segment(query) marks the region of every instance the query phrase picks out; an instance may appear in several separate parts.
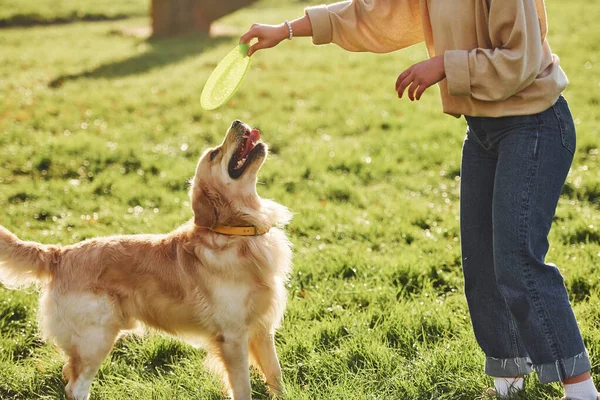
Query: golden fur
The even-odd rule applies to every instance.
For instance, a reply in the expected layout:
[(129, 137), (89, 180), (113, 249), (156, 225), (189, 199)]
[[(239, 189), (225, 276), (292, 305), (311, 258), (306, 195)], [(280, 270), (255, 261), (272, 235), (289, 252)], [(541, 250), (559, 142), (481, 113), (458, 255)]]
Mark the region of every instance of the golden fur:
[[(53, 246), (22, 241), (0, 225), (0, 281), (11, 288), (38, 282), (42, 288), (40, 311), (42, 328), (46, 338), (53, 340), (65, 353), (67, 361), (63, 369), (68, 400), (88, 400), (91, 382), (121, 332), (135, 328), (138, 322), (196, 343), (200, 340), (208, 350), (211, 360), (219, 361), (234, 400), (250, 400), (249, 359), (261, 370), (272, 393), (276, 395), (281, 391), (281, 372), (272, 337), (281, 320), (286, 302), (285, 284), (291, 267), (291, 245), (280, 227), (289, 222), (291, 215), (285, 207), (259, 197), (256, 192), (256, 176), (267, 155), (266, 145), (260, 143), (241, 176), (234, 180), (228, 171), (230, 161), (248, 139), (250, 127), (235, 120), (220, 146), (206, 151), (200, 159), (190, 189), (194, 219), (173, 232), (165, 235), (141, 235), (102, 237), (67, 246)], [(214, 233), (204, 227), (219, 225), (272, 228), (262, 236), (230, 236)]]

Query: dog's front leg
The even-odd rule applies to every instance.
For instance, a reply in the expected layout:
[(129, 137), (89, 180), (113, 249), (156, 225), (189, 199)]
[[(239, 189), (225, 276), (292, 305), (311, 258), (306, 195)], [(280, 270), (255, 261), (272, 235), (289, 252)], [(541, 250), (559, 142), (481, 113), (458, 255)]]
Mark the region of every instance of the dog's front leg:
[(264, 332), (258, 332), (250, 341), (250, 352), (260, 370), (263, 374), (272, 396), (277, 397), (281, 395), (283, 389), (282, 382), (281, 369), (276, 352), (274, 340), (274, 333)]
[(248, 348), (248, 338), (246, 334), (231, 333), (222, 335), (222, 340), (220, 343), (220, 352), (234, 400), (251, 400), (251, 389), (249, 371)]

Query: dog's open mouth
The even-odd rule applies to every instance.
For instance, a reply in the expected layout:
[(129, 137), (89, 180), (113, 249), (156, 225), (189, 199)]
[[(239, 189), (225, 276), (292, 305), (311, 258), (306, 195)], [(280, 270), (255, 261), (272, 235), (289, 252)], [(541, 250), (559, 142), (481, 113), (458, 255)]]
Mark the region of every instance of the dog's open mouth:
[(237, 147), (228, 165), (228, 171), (231, 178), (236, 179), (240, 177), (251, 163), (258, 157), (264, 154), (264, 144), (260, 140), (260, 132), (255, 129), (246, 131), (240, 139)]

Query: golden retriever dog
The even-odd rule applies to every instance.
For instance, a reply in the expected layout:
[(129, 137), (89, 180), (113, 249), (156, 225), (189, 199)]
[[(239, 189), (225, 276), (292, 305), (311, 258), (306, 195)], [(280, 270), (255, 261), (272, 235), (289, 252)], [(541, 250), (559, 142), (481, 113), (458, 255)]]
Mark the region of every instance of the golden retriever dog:
[(206, 151), (199, 160), (190, 190), (194, 219), (173, 232), (165, 235), (140, 235), (100, 237), (69, 246), (47, 245), (21, 240), (0, 225), (0, 281), (9, 287), (22, 287), (35, 282), (41, 286), (40, 319), (45, 338), (53, 340), (66, 356), (63, 374), (67, 382), (66, 391), (68, 400), (88, 400), (92, 380), (120, 334), (141, 324), (178, 336), (193, 343), (201, 342), (209, 353), (209, 366), (219, 366), (234, 400), (251, 400), (249, 369), (250, 361), (261, 371), (272, 394), (277, 395), (282, 389), (281, 371), (274, 343), (274, 333), (282, 318), (286, 302), (285, 286), (291, 267), (291, 245), (281, 228), (291, 220), (291, 213), (282, 205), (260, 198), (256, 191), (257, 174), (268, 154), (267, 145), (260, 141), (260, 133), (240, 121), (233, 121), (221, 145)]

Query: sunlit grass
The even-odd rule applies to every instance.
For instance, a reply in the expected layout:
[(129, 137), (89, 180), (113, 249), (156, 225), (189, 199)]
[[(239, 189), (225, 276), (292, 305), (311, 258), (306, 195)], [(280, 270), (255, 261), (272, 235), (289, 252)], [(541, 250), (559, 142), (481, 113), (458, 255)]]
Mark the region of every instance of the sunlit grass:
[[(397, 100), (393, 88), (397, 73), (427, 56), (423, 45), (389, 55), (351, 54), (332, 46), (315, 48), (307, 38), (284, 42), (275, 50), (257, 53), (243, 87), (225, 107), (211, 113), (201, 110), (199, 99), (203, 84), (218, 61), (237, 43), (237, 36), (210, 39), (197, 35), (177, 39), (147, 40), (118, 35), (120, 29), (148, 25), (147, 18), (118, 21), (0, 30), (0, 204), (3, 210), (0, 222), (24, 239), (66, 244), (102, 234), (168, 232), (191, 217), (186, 184), (203, 149), (220, 141), (231, 120), (240, 119), (257, 126), (273, 151), (260, 176), (259, 194), (288, 206), (296, 214), (288, 232), (295, 246), (294, 270), (289, 287), (289, 306), (276, 339), (289, 399), (474, 399), (491, 383), (482, 372), (483, 357), (474, 340), (462, 291), (458, 229), (458, 196), (460, 155), (465, 121), (442, 115), (438, 92), (434, 87), (417, 103)], [(564, 274), (598, 378), (600, 354), (599, 240), (600, 172), (598, 137), (600, 132), (599, 7), (585, 0), (563, 3), (553, 0), (548, 1), (551, 42), (572, 82), (566, 93), (578, 125), (578, 151), (552, 228), (549, 261), (557, 264)], [(124, 338), (104, 364), (92, 389), (92, 399), (220, 399), (223, 388), (202, 366), (204, 353), (165, 337)], [(37, 293), (0, 290), (0, 399), (62, 399), (61, 359), (52, 346), (42, 342), (36, 324)], [(305, 2), (282, 5), (272, 1), (252, 6), (217, 22), (241, 33), (255, 21), (276, 22), (302, 14)], [(533, 377), (523, 399), (553, 398), (561, 393), (557, 385), (541, 387)], [(255, 398), (266, 399), (266, 387), (253, 375)]]

